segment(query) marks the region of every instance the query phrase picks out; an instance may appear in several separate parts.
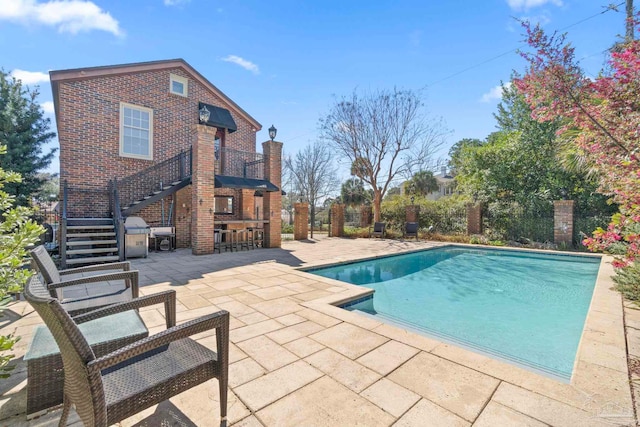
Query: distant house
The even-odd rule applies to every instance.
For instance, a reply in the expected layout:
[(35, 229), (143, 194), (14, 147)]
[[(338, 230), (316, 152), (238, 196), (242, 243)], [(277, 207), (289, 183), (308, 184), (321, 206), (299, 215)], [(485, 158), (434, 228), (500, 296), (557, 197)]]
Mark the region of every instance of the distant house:
[[(265, 227), (265, 246), (280, 246), (281, 166), (282, 143), (269, 141), (262, 144), (263, 153), (256, 151), (256, 134), (262, 127), (260, 123), (182, 59), (147, 62), (55, 71), (50, 72), (60, 147), (62, 252), (83, 256), (96, 255), (98, 260), (122, 259), (123, 217), (140, 216), (150, 225), (169, 225), (175, 227), (177, 247), (191, 247), (195, 254), (213, 253), (214, 227), (246, 227), (246, 220), (260, 220), (259, 226)], [(63, 263), (81, 263), (87, 259), (66, 259), (63, 255)], [(81, 236), (92, 225), (97, 227)]]
[(438, 184), (438, 190), (431, 193), (427, 196), (427, 199), (432, 200), (437, 200), (442, 197), (451, 195), (455, 193), (456, 184), (454, 176), (451, 172), (447, 173), (447, 167), (442, 165), (440, 173), (434, 175)]

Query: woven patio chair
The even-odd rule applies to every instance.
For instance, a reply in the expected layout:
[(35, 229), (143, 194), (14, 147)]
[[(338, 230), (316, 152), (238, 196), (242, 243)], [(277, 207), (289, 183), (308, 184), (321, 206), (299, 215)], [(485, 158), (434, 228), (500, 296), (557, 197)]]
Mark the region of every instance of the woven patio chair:
[(370, 233), (370, 237), (379, 237), (384, 239), (385, 238), (386, 228), (386, 223), (382, 222), (375, 222), (373, 228), (373, 229)]
[[(63, 409), (59, 425), (65, 426), (72, 404), (85, 426), (105, 427), (118, 422), (212, 378), (219, 378), (221, 426), (226, 426), (228, 374), (229, 328), (229, 312), (222, 311), (189, 321), (128, 345), (103, 356), (97, 357), (75, 322), (56, 300), (33, 285), (39, 279), (34, 275), (25, 288), (25, 297), (42, 318), (52, 334), (59, 348), (63, 361), (65, 376)], [(217, 352), (212, 351), (188, 337), (215, 328)]]
[[(166, 328), (175, 327), (176, 315), (176, 293), (172, 290), (145, 296), (126, 302), (109, 305), (77, 316), (73, 318), (97, 357), (104, 355), (148, 336), (148, 330), (138, 312), (138, 308), (159, 304), (164, 304)], [(52, 335), (44, 324), (36, 327), (24, 358), (27, 363), (27, 416), (63, 403), (64, 374), (62, 357)], [(30, 294), (50, 298), (49, 292), (41, 281), (39, 275), (33, 275), (28, 284)]]
[(39, 246), (30, 251), (35, 268), (40, 274), (52, 297), (58, 299), (64, 308), (72, 315), (87, 311), (102, 306), (128, 301), (139, 296), (138, 272), (130, 269), (130, 262), (122, 262), (94, 265), (63, 270), (58, 270), (49, 254), (43, 246)]
[(404, 231), (403, 235), (405, 238), (408, 237), (415, 237), (417, 241), (418, 239), (418, 234), (419, 224), (416, 222), (406, 222)]

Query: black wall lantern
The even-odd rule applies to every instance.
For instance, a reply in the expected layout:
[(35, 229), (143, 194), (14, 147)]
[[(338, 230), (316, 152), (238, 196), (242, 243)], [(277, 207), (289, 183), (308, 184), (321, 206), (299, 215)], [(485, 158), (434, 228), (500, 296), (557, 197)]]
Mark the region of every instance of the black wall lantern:
[(275, 138), (277, 133), (277, 129), (272, 125), (268, 130), (269, 134), (269, 136), (272, 142), (273, 142), (274, 138)]
[(209, 121), (210, 115), (210, 111), (203, 105), (201, 109), (199, 111), (199, 119), (200, 123), (204, 123), (205, 124)]

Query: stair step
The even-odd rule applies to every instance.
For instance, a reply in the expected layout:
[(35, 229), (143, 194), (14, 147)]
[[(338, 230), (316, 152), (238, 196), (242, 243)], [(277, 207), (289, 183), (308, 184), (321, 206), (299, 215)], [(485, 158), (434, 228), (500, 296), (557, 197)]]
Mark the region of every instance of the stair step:
[(66, 253), (68, 255), (89, 254), (106, 253), (117, 252), (117, 248), (111, 247), (109, 248), (101, 248), (81, 249), (67, 250)]
[(113, 237), (117, 234), (114, 232), (97, 232), (95, 233), (70, 233), (66, 234), (67, 238), (73, 238), (80, 237), (84, 238), (93, 237)]
[(115, 240), (96, 240), (74, 241), (69, 241), (67, 242), (67, 246), (75, 246), (94, 245), (98, 245), (115, 244), (118, 242), (114, 239)]
[(95, 225), (81, 225), (67, 226), (68, 231), (69, 230), (83, 230), (102, 229), (113, 229), (115, 225), (111, 224), (110, 225), (102, 224), (97, 224)]
[(112, 256), (89, 257), (83, 258), (67, 259), (66, 262), (67, 265), (82, 264), (91, 264), (103, 262), (111, 262), (118, 261), (119, 257), (116, 255)]
[(108, 225), (113, 224), (113, 220), (110, 218), (67, 218), (67, 226), (75, 226), (104, 225)]

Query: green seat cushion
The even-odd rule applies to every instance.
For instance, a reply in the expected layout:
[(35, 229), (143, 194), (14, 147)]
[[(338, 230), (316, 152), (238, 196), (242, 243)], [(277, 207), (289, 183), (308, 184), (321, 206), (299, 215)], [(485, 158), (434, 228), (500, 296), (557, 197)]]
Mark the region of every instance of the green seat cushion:
[[(137, 311), (131, 310), (89, 321), (78, 325), (81, 332), (91, 346), (98, 344), (120, 339), (125, 337), (147, 333), (148, 331), (144, 324)], [(25, 360), (37, 359), (42, 357), (54, 355), (59, 353), (59, 349), (51, 333), (45, 325), (41, 325), (36, 328), (32, 339), (24, 359)]]

